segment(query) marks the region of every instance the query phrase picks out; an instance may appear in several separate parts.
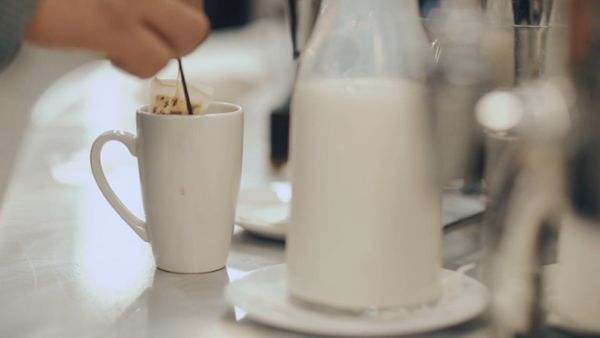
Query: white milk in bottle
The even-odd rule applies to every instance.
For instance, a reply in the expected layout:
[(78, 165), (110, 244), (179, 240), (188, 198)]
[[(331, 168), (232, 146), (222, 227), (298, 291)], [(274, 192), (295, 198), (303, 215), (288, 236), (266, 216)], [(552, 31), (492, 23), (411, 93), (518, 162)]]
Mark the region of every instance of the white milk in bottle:
[(435, 191), (430, 173), (422, 87), (419, 83), (401, 80), (349, 79), (299, 82), (292, 104), (291, 162), (293, 167), (292, 225), (288, 243), (289, 284), (292, 294), (309, 301), (343, 308), (390, 307), (423, 304), (438, 298), (441, 249), (441, 216), (440, 197)]

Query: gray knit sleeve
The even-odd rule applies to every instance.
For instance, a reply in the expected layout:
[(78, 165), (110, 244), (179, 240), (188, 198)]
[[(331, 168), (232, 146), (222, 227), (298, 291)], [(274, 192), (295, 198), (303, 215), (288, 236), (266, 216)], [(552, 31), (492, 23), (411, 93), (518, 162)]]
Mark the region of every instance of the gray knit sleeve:
[(32, 15), (38, 0), (0, 0), (0, 70), (6, 67), (13, 59), (16, 55), (21, 45), (22, 38), (29, 19)]

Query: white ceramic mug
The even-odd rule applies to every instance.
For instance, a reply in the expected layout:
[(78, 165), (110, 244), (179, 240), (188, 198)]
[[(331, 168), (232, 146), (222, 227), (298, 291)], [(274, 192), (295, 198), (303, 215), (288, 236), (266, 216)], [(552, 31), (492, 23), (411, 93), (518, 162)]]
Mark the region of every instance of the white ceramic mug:
[[(243, 135), (243, 113), (241, 107), (229, 103), (213, 102), (205, 115), (160, 115), (150, 113), (147, 106), (137, 110), (137, 136), (121, 131), (109, 131), (98, 137), (92, 146), (91, 155), (92, 172), (101, 191), (113, 208), (142, 239), (151, 243), (157, 266), (163, 270), (182, 273), (197, 273), (213, 271), (224, 268), (233, 232), (235, 209), (240, 184)], [(146, 219), (142, 221), (126, 208), (108, 184), (101, 165), (101, 152), (104, 145), (112, 140), (123, 143), (133, 156), (137, 157)]]

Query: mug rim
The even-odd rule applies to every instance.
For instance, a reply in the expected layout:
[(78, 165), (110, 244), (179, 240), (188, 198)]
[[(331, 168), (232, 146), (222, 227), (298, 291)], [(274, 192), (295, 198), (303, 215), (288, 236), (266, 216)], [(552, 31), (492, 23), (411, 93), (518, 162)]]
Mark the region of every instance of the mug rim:
[(209, 106), (216, 105), (224, 106), (230, 108), (230, 110), (223, 112), (208, 113), (204, 114), (194, 115), (167, 114), (159, 114), (153, 113), (149, 111), (150, 104), (143, 105), (136, 110), (136, 114), (156, 118), (181, 119), (194, 119), (227, 115), (237, 114), (241, 114), (243, 110), (241, 106), (232, 103), (221, 101), (212, 101)]

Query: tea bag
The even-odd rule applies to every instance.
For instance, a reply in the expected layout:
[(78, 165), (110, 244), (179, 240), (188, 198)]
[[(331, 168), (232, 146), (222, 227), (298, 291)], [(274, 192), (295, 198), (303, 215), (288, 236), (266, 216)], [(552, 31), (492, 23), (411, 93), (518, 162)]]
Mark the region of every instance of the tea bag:
[[(188, 111), (181, 81), (178, 74), (178, 80), (163, 80), (156, 78), (153, 79), (151, 85), (151, 112), (157, 114), (167, 114), (188, 115)], [(197, 115), (205, 113), (212, 100), (213, 92), (212, 87), (205, 85), (194, 85), (188, 84), (188, 90), (192, 107), (192, 114)]]

